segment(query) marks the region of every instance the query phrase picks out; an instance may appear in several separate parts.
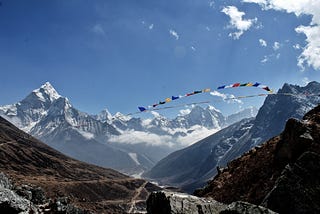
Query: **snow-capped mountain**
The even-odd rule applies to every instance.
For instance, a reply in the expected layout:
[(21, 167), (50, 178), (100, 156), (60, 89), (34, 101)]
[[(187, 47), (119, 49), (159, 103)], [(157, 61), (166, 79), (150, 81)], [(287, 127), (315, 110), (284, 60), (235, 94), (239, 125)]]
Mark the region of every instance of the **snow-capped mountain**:
[(245, 109), (244, 109), (234, 114), (232, 114), (226, 117), (226, 124), (230, 125), (239, 121), (240, 121), (245, 118), (251, 118), (256, 116), (258, 112), (258, 109), (254, 107), (250, 107)]
[(5, 116), (8, 119), (13, 122), (21, 129), (25, 131), (29, 132), (33, 127), (41, 118), (45, 116), (52, 103), (61, 97), (51, 85), (49, 82), (47, 82), (39, 88), (33, 91), (24, 99), (16, 104), (0, 107), (0, 114)]
[[(33, 91), (23, 100), (15, 104), (0, 107), (0, 114), (20, 128), (38, 138), (62, 152), (78, 159), (91, 163), (107, 167), (111, 167), (129, 174), (134, 173), (140, 173), (145, 170), (150, 168), (158, 161), (172, 152), (185, 147), (212, 134), (228, 124), (228, 119), (222, 115), (220, 111), (211, 106), (204, 108), (196, 106), (191, 109), (187, 113), (180, 115), (173, 119), (169, 119), (155, 112), (153, 113), (154, 117), (149, 119), (144, 119), (136, 118), (117, 113), (113, 115), (106, 109), (97, 115), (90, 115), (74, 108), (68, 98), (61, 96), (48, 81), (39, 88)], [(238, 118), (247, 117), (249, 114), (239, 114)]]
[[(160, 184), (173, 185), (178, 186), (187, 191), (192, 192), (196, 188), (200, 187), (217, 173), (217, 167), (224, 166), (230, 161), (270, 138), (280, 133), (283, 129), (287, 120), (292, 117), (299, 119), (308, 111), (317, 105), (320, 101), (320, 83), (312, 82), (304, 87), (286, 84), (275, 94), (269, 95), (260, 109), (255, 119), (245, 119), (226, 128), (184, 149), (175, 152), (158, 162), (149, 172), (145, 173), (145, 176), (157, 180)], [(307, 96), (312, 94), (317, 96)]]
[[(16, 104), (0, 107), (0, 114), (11, 121), (21, 129), (24, 130), (62, 152), (80, 160), (106, 167), (110, 167), (125, 172), (131, 172), (145, 170), (145, 164), (149, 167), (152, 163), (146, 158), (128, 151), (124, 151), (107, 144), (100, 143), (105, 142), (112, 136), (121, 134), (113, 126), (95, 119), (89, 115), (74, 108), (68, 99), (58, 94), (51, 84), (47, 82), (38, 89), (34, 90), (24, 99)], [(137, 160), (140, 161), (138, 165)]]
[[(112, 117), (109, 113), (105, 114), (104, 111), (98, 115), (105, 115), (103, 116), (95, 116), (96, 118), (114, 125), (117, 129), (123, 131), (127, 130), (142, 131), (152, 133), (159, 135), (181, 136), (185, 136), (189, 133), (193, 131), (195, 127), (204, 127), (207, 129), (221, 130), (220, 129), (240, 120), (244, 118), (249, 118), (255, 116), (255, 111), (251, 109), (246, 109), (237, 113), (234, 117), (233, 115), (226, 117), (218, 110), (211, 106), (204, 108), (200, 106), (194, 106), (188, 113), (178, 116), (172, 119), (168, 119), (157, 112), (152, 112), (154, 117), (150, 119), (143, 120), (139, 118), (133, 118), (123, 115), (119, 113)], [(231, 117), (234, 119), (227, 119)]]
[(199, 106), (195, 106), (190, 112), (191, 113), (181, 116), (179, 116), (172, 121), (172, 123), (173, 127), (180, 128), (184, 127), (185, 128), (190, 128), (195, 125), (198, 125), (203, 126), (208, 128), (221, 129), (225, 124), (225, 118), (220, 111), (216, 109), (212, 106), (208, 106), (207, 108), (203, 109), (203, 108)]

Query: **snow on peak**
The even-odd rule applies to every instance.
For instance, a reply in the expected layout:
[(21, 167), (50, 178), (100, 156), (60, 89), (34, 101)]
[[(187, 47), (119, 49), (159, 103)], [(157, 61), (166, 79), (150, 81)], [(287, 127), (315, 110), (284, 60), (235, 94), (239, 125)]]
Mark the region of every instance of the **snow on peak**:
[(155, 118), (162, 118), (161, 114), (157, 113), (159, 112), (151, 111), (151, 113), (154, 117)]
[(210, 105), (209, 104), (208, 109), (211, 111), (215, 111), (221, 113), (221, 111), (220, 110), (215, 108), (214, 106)]
[(118, 112), (111, 118), (114, 119), (119, 119), (123, 121), (129, 121), (132, 117), (128, 115), (125, 115), (119, 112)]
[(65, 103), (64, 107), (66, 111), (67, 110), (71, 108), (72, 108), (72, 106), (68, 98), (66, 97), (64, 99)]
[(191, 110), (192, 109), (186, 108), (188, 109), (183, 109), (179, 111), (179, 115), (177, 116), (184, 116), (190, 114)]
[(58, 94), (58, 93), (48, 81), (39, 88), (32, 91), (41, 99), (39, 100), (45, 101), (46, 99), (46, 97), (50, 99), (50, 101), (52, 101), (56, 100), (62, 96)]
[(107, 108), (103, 110), (102, 110), (99, 116), (101, 120), (102, 119), (104, 121), (111, 121), (113, 118), (112, 114), (111, 114)]

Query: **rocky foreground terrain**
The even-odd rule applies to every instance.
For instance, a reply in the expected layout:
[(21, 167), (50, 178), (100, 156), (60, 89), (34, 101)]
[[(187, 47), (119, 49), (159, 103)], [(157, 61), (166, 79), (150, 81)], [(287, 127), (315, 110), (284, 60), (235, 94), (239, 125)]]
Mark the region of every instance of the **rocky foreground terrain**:
[[(303, 120), (289, 119), (284, 130), (280, 135), (273, 138), (258, 147), (256, 147), (243, 155), (239, 158), (229, 162), (226, 168), (218, 168), (218, 174), (208, 184), (205, 188), (197, 190), (195, 193), (198, 197), (176, 193), (167, 193), (163, 192), (153, 193), (147, 201), (149, 213), (271, 213), (275, 212), (280, 213), (320, 213), (320, 105), (304, 115)], [(163, 207), (161, 212), (156, 211)]]
[(150, 192), (160, 188), (144, 180), (131, 178), (116, 171), (84, 163), (68, 157), (51, 148), (20, 130), (4, 119), (0, 117), (0, 173), (0, 213), (35, 213), (40, 212), (53, 213), (127, 213), (145, 211), (145, 202)]

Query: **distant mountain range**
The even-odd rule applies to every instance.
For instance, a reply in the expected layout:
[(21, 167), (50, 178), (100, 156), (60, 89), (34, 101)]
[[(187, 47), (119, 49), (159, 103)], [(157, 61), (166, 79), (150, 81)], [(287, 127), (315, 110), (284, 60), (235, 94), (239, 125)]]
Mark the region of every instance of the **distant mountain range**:
[(160, 161), (149, 171), (143, 175), (155, 180), (164, 185), (171, 185), (179, 187), (186, 191), (191, 192), (202, 186), (217, 173), (217, 167), (226, 166), (228, 162), (234, 159), (270, 138), (279, 134), (283, 129), (287, 120), (293, 118), (301, 119), (305, 113), (320, 103), (320, 96), (308, 96), (308, 94), (320, 94), (320, 83), (316, 82), (312, 82), (304, 87), (294, 85), (286, 84), (275, 94), (269, 95), (260, 109), (255, 119), (245, 119), (221, 130), (214, 134), (188, 147), (173, 153)]
[(190, 110), (190, 112), (184, 115), (180, 115), (173, 119), (166, 118), (157, 113), (154, 113), (154, 118), (148, 119), (144, 119), (129, 117), (120, 113), (112, 116), (107, 109), (96, 115), (91, 115), (77, 110), (66, 97), (61, 96), (48, 81), (39, 88), (34, 90), (24, 99), (17, 103), (0, 107), (0, 115), (10, 121), (18, 127), (41, 140), (56, 149), (70, 156), (83, 161), (106, 167), (110, 167), (131, 175), (138, 175), (154, 166), (155, 163), (172, 152), (187, 146), (227, 126), (244, 118), (255, 117), (257, 110), (253, 108), (244, 110), (228, 117), (223, 116), (220, 111), (211, 106), (204, 108), (196, 106)]

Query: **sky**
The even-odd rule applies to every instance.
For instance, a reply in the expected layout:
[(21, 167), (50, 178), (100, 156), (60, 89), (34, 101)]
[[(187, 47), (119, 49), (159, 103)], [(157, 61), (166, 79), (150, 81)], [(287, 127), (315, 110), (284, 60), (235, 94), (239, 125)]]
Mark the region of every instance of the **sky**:
[[(52, 0), (48, 1), (38, 0), (0, 0), (0, 105), (16, 103), (46, 82), (50, 82), (61, 95), (67, 97), (75, 107), (82, 111), (95, 114), (106, 108), (112, 113), (120, 112), (125, 113), (137, 112), (137, 106), (147, 106), (173, 95), (179, 95), (206, 88), (214, 90), (221, 85), (239, 82), (260, 82), (277, 91), (285, 83), (304, 85), (311, 81), (320, 81), (320, 0), (314, 0), (196, 0)], [(253, 98), (231, 103), (223, 102), (221, 98), (207, 94), (201, 94), (184, 100), (178, 104), (207, 101), (226, 114), (251, 106), (261, 106), (264, 98)], [(254, 88), (226, 89), (220, 93), (238, 96), (264, 92)], [(161, 111), (161, 114), (174, 114), (189, 107), (182, 107), (174, 110), (178, 112)]]

